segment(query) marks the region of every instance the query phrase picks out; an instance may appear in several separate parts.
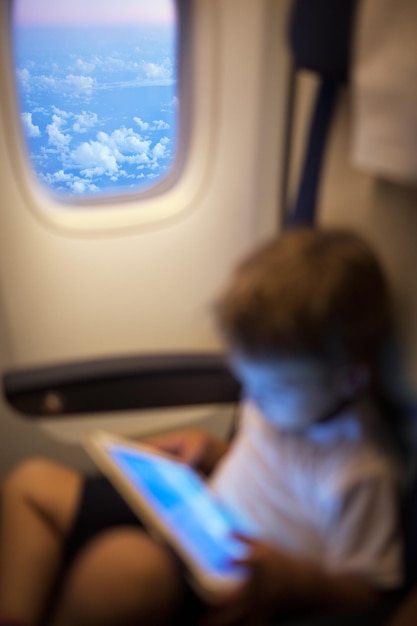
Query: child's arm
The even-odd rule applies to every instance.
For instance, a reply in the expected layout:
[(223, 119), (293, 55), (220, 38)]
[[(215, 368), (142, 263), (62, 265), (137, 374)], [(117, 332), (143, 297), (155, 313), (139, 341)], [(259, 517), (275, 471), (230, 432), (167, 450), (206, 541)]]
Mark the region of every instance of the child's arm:
[(402, 584), (402, 528), (396, 478), (377, 474), (353, 483), (344, 489), (327, 524), (327, 533), (321, 566), (301, 557), (278, 550), (261, 542), (244, 539), (249, 544), (250, 550), (248, 565), (252, 573), (247, 592), (252, 598), (252, 605), (269, 614), (295, 608), (322, 611), (352, 611), (377, 605), (381, 598), (378, 588), (393, 589)]
[(250, 548), (250, 555), (247, 562), (252, 574), (250, 584), (254, 590), (254, 595), (260, 603), (267, 607), (271, 606), (274, 611), (296, 607), (312, 609), (336, 610), (363, 608), (377, 604), (380, 599), (379, 594), (374, 587), (361, 576), (353, 573), (343, 573), (327, 572), (321, 567), (306, 559), (289, 554), (281, 550), (277, 550), (262, 542), (245, 539)]
[(250, 578), (241, 591), (233, 596), (225, 597), (222, 602), (210, 608), (207, 618), (201, 622), (201, 626), (228, 626), (236, 623), (243, 618), (246, 623), (266, 624), (271, 616), (293, 609), (300, 611), (306, 610), (314, 612), (341, 612), (377, 606), (381, 598), (378, 592), (372, 585), (359, 575), (343, 573), (329, 573), (319, 566), (305, 559), (277, 550), (262, 542), (240, 538), (250, 545), (250, 554), (248, 558), (239, 562), (250, 568)]
[(155, 446), (178, 457), (181, 460), (205, 474), (210, 474), (219, 460), (227, 451), (229, 447), (229, 443), (215, 437), (206, 431), (195, 429), (177, 431), (148, 438), (146, 441)]

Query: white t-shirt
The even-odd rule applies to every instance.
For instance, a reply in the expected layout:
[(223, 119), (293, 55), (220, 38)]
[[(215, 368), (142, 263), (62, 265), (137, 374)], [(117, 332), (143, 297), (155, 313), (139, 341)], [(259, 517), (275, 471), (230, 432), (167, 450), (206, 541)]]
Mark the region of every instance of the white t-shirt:
[(242, 517), (257, 537), (268, 543), (317, 562), (330, 571), (359, 573), (380, 587), (394, 587), (403, 583), (402, 550), (402, 532), (399, 505), (402, 477), (399, 463), (378, 416), (368, 401), (362, 401), (327, 422), (313, 425), (301, 434), (282, 432), (267, 422), (252, 403), (243, 403), (240, 426), (231, 448), (219, 464), (210, 480), (210, 484), (223, 501)]

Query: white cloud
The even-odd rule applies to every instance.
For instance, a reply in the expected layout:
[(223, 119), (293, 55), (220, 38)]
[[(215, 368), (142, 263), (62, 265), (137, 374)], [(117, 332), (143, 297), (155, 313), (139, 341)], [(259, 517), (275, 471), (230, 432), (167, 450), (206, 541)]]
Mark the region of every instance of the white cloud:
[(172, 76), (172, 64), (170, 59), (167, 58), (160, 64), (149, 62), (142, 61), (141, 65), (146, 77), (149, 79), (170, 79)]
[(80, 194), (84, 193), (86, 189), (86, 185), (84, 182), (80, 181), (76, 181), (72, 183), (70, 187), (71, 187), (72, 191), (78, 194)]
[(40, 131), (39, 126), (33, 124), (32, 119), (32, 113), (28, 112), (24, 112), (20, 115), (22, 115), (22, 121), (24, 129), (28, 137), (38, 137), (42, 135)]
[(61, 109), (60, 109), (54, 105), (52, 105), (52, 112), (61, 118), (65, 119), (69, 119), (71, 117), (71, 113), (69, 113)]
[(149, 158), (147, 153), (143, 152), (142, 153), (134, 155), (127, 156), (125, 155), (120, 155), (118, 161), (127, 163), (131, 165), (145, 165), (149, 162)]
[(110, 134), (100, 131), (97, 135), (96, 140), (81, 143), (66, 156), (66, 165), (70, 168), (77, 168), (83, 176), (91, 177), (105, 175), (112, 179), (129, 176), (121, 167), (123, 163), (130, 165), (153, 167), (158, 166), (157, 159), (164, 156), (166, 151), (164, 139), (151, 151), (151, 141), (143, 140), (139, 134), (134, 132), (132, 128), (121, 127)]
[(169, 124), (165, 122), (162, 120), (153, 120), (152, 125), (152, 130), (166, 130), (170, 128)]
[(22, 88), (27, 92), (31, 91), (31, 75), (28, 69), (26, 68), (22, 68), (24, 69), (18, 69), (17, 72), (17, 76)]
[[(170, 140), (166, 135), (155, 144), (141, 135), (140, 131), (162, 130), (169, 126), (162, 120), (154, 120), (150, 123), (137, 116), (133, 118), (139, 132), (130, 127), (122, 126), (110, 132), (99, 131), (94, 139), (79, 141), (79, 133), (88, 132), (99, 123), (98, 114), (84, 109), (81, 113), (74, 113), (52, 106), (53, 115), (46, 129), (49, 147), (43, 146), (42, 152), (46, 159), (49, 152), (61, 161), (57, 169), (42, 176), (46, 183), (61, 191), (66, 190), (73, 194), (82, 194), (100, 191), (101, 186), (97, 179), (104, 176), (114, 183), (121, 179), (130, 180), (145, 178), (156, 178), (161, 175), (156, 172), (161, 171), (161, 161), (165, 161), (170, 155)], [(36, 128), (33, 123), (31, 113), (24, 116), (25, 126)]]
[(80, 58), (78, 58), (75, 63), (75, 65), (76, 69), (84, 73), (90, 73), (94, 71), (96, 66), (94, 62), (91, 62), (85, 61)]
[[(40, 174), (40, 177), (50, 186), (54, 186), (59, 190), (69, 189), (73, 193), (80, 194), (82, 193), (99, 191), (99, 188), (90, 179), (81, 177), (72, 173), (66, 173), (62, 169), (53, 173)], [(59, 183), (63, 183), (63, 185), (59, 185)]]
[(84, 142), (71, 152), (70, 157), (72, 165), (79, 168), (89, 176), (96, 175), (111, 174), (118, 171), (118, 165), (115, 156), (112, 152), (109, 147), (97, 141), (91, 141), (89, 142)]
[(122, 72), (132, 71), (137, 72), (140, 68), (140, 63), (130, 58), (125, 59), (115, 56), (109, 56), (101, 61), (101, 70), (109, 72), (110, 71), (124, 71)]
[(113, 150), (117, 150), (121, 153), (140, 154), (144, 153), (147, 154), (149, 150), (151, 141), (147, 140), (143, 140), (140, 135), (134, 132), (132, 128), (122, 127), (112, 132), (110, 136), (104, 132), (99, 132), (97, 136), (98, 141), (105, 145), (109, 146)]
[(52, 176), (53, 180), (57, 182), (61, 182), (71, 180), (71, 176), (70, 174), (66, 174), (62, 169), (53, 174)]
[(44, 89), (53, 90), (57, 89), (58, 84), (59, 86), (59, 81), (53, 77), (49, 76), (42, 75), (40, 76), (34, 77), (32, 80), (32, 84), (35, 84), (35, 86), (39, 86)]
[(96, 113), (89, 112), (83, 111), (81, 114), (75, 115), (75, 121), (73, 125), (73, 131), (80, 133), (84, 133), (96, 124), (98, 123), (98, 117)]
[(62, 132), (62, 128), (65, 124), (65, 120), (59, 116), (54, 114), (52, 117), (52, 123), (47, 125), (48, 143), (62, 150), (65, 150), (71, 141), (71, 135)]
[(43, 175), (43, 179), (50, 184), (56, 183), (59, 182), (64, 182), (71, 181), (73, 177), (71, 174), (67, 174), (62, 169), (53, 173), (49, 173), (49, 172)]
[(167, 149), (165, 144), (161, 142), (158, 142), (154, 147), (152, 150), (152, 153), (155, 159), (159, 159), (162, 158), (166, 155)]
[(80, 75), (73, 75), (71, 74), (66, 76), (65, 80), (63, 82), (64, 87), (66, 87), (70, 89), (72, 95), (78, 96), (88, 96), (92, 95), (94, 87), (96, 86), (96, 80), (90, 76)]
[(69, 74), (62, 78), (51, 75), (38, 75), (32, 76), (28, 69), (18, 70), (18, 79), (23, 89), (28, 92), (32, 92), (34, 88), (55, 92), (70, 96), (89, 98), (97, 86), (96, 79), (90, 76), (82, 74)]
[(91, 181), (79, 179), (74, 179), (68, 186), (73, 193), (79, 194), (83, 194), (89, 192), (99, 191), (99, 188), (94, 184)]
[(137, 117), (132, 118), (142, 131), (144, 131), (148, 130), (150, 126), (148, 122), (144, 122), (141, 118)]
[(32, 109), (32, 113), (40, 113), (44, 115), (48, 115), (49, 113), (49, 112), (46, 107), (38, 106)]
[(152, 130), (166, 130), (170, 128), (169, 124), (162, 120), (153, 120), (152, 124), (145, 122), (139, 117), (134, 117), (133, 120), (139, 127), (143, 131)]

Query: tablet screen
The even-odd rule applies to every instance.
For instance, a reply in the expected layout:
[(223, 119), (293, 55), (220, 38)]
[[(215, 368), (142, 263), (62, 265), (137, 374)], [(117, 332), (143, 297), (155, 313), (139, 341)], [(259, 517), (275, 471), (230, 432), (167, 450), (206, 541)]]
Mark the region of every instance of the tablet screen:
[(107, 451), (115, 464), (137, 489), (156, 512), (165, 525), (192, 558), (206, 571), (227, 576), (245, 577), (245, 569), (232, 564), (231, 559), (238, 557), (244, 557), (248, 548), (231, 535), (233, 531), (243, 531), (242, 527), (226, 508), (218, 501), (195, 471), (181, 462), (116, 443), (110, 443), (107, 447)]

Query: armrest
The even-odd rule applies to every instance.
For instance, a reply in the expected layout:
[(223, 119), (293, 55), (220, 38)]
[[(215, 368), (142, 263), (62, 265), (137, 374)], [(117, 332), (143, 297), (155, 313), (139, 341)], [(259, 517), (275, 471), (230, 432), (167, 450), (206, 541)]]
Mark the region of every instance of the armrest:
[(238, 400), (240, 387), (230, 372), (223, 356), (216, 354), (194, 353), (112, 358), (6, 371), (3, 376), (3, 393), (11, 406), (27, 417), (40, 417), (93, 412), (103, 412), (207, 404), (233, 403)]

